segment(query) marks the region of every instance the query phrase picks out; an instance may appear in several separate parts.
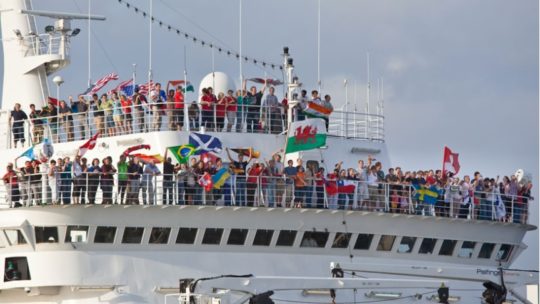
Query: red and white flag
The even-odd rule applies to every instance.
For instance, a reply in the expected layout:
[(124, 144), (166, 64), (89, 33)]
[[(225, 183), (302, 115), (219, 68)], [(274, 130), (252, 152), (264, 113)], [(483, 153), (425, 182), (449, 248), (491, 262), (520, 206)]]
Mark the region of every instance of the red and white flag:
[(130, 79), (123, 81), (117, 85), (114, 89), (111, 90), (106, 94), (110, 95), (115, 92), (118, 92), (122, 90), (126, 87), (132, 85), (133, 81), (133, 79)]
[(143, 95), (148, 95), (149, 92), (153, 90), (155, 85), (153, 82), (154, 81), (150, 81), (144, 84), (139, 85), (139, 93)]
[(94, 94), (96, 93), (108, 83), (109, 81), (114, 80), (118, 80), (119, 78), (117, 74), (115, 73), (111, 73), (106, 75), (97, 81), (96, 82), (89, 92), (89, 94)]
[(458, 161), (459, 154), (458, 153), (454, 153), (447, 147), (444, 148), (443, 166), (442, 173), (444, 177), (449, 172), (453, 173), (454, 175), (458, 173), (460, 169), (459, 159)]
[(48, 99), (48, 103), (55, 106), (56, 107), (60, 106), (59, 105), (59, 100), (55, 98), (49, 96)]
[(91, 137), (88, 141), (81, 146), (79, 148), (79, 156), (81, 156), (81, 157), (89, 150), (91, 150), (96, 146), (97, 140), (100, 134), (98, 131), (96, 134)]

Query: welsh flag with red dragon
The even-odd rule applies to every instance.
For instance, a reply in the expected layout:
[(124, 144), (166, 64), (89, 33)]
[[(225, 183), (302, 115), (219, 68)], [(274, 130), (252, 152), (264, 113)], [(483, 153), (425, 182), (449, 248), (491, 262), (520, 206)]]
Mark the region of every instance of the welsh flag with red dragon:
[(313, 119), (308, 119), (291, 123), (288, 133), (288, 136), (286, 148), (286, 153), (292, 153), (294, 152), (315, 149), (320, 147), (326, 145), (326, 136), (327, 138), (325, 120), (318, 118)]

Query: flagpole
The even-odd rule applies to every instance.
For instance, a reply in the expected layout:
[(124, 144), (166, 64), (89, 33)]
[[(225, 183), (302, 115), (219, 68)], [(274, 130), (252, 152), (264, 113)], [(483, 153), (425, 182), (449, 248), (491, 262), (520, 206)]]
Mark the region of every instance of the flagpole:
[(320, 67), (320, 49), (321, 43), (320, 45), (321, 35), (321, 0), (318, 0), (318, 23), (317, 50), (317, 72), (318, 82), (318, 86), (319, 94), (321, 91), (321, 86)]
[(150, 87), (151, 87), (150, 83), (152, 79), (152, 37), (153, 9), (153, 0), (150, 0), (150, 4), (149, 29), (149, 60), (148, 79), (148, 95), (150, 92)]
[(282, 156), (283, 163), (285, 166), (286, 149), (288, 144), (289, 138), (289, 133), (291, 125), (291, 121), (290, 123), (289, 121), (288, 126), (286, 133), (286, 138), (285, 145), (283, 149), (283, 158)]
[(90, 88), (91, 84), (91, 0), (88, 0), (88, 47), (88, 88)]
[(186, 52), (186, 48), (184, 44), (184, 92), (183, 91), (184, 97), (184, 106), (183, 110), (184, 114), (184, 127), (185, 125), (187, 131), (189, 132), (190, 130), (190, 123), (188, 115), (187, 100), (186, 95), (187, 97), (187, 69), (186, 56), (187, 58)]

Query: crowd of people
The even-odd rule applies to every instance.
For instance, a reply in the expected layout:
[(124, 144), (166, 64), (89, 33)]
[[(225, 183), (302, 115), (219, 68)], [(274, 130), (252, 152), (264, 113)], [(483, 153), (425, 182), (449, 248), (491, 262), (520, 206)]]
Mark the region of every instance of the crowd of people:
[[(344, 168), (341, 162), (328, 172), (318, 161), (288, 160), (286, 166), (282, 161), (282, 151), (276, 151), (270, 160), (260, 160), (241, 151), (235, 156), (227, 149), (228, 163), (219, 158), (212, 160), (197, 156), (191, 157), (189, 163), (176, 164), (166, 155), (163, 164), (122, 155), (115, 161), (110, 157), (89, 160), (80, 156), (52, 159), (46, 165), (36, 161), (26, 161), (24, 167), (18, 168), (16, 162), (9, 165), (3, 178), (12, 206), (25, 206), (45, 204), (133, 204), (196, 205), (253, 206), (355, 210), (488, 220), (507, 221), (523, 223), (527, 221), (528, 202), (531, 198), (532, 182), (519, 183), (515, 176), (499, 178), (484, 178), (478, 171), (471, 177), (466, 175), (462, 178), (449, 174), (444, 177), (440, 170), (402, 171), (400, 167), (390, 168), (384, 172), (381, 162), (374, 162), (370, 156), (366, 162), (359, 160), (357, 168)], [(224, 168), (228, 173), (220, 187), (208, 187), (204, 176), (214, 176)], [(420, 188), (437, 190), (436, 203), (428, 203), (416, 194)]]
[[(184, 88), (180, 85), (170, 90), (168, 84), (164, 91), (160, 83), (156, 83), (153, 89), (147, 95), (141, 94), (139, 87), (135, 86), (133, 95), (129, 96), (115, 91), (106, 94), (86, 96), (80, 95), (75, 99), (71, 96), (66, 100), (57, 101), (52, 99), (41, 110), (31, 103), (28, 115), (19, 103), (11, 112), (10, 121), (14, 148), (19, 144), (24, 145), (26, 138), (24, 123), (29, 122), (32, 143), (37, 144), (50, 135), (55, 142), (85, 139), (99, 131), (102, 136), (109, 136), (162, 130), (166, 126), (167, 130), (182, 130), (187, 122), (192, 130), (203, 126), (209, 131), (238, 132), (264, 132), (278, 134), (286, 130), (288, 102), (286, 97), (280, 101), (275, 94), (275, 87), (264, 85), (259, 91), (255, 85), (246, 90), (247, 85), (245, 81), (241, 90), (214, 93), (211, 87), (201, 89), (201, 97), (198, 102), (186, 103), (184, 99)], [(304, 111), (310, 101), (333, 111), (330, 95), (321, 98), (318, 91), (314, 90), (309, 98), (306, 90), (302, 90), (299, 96), (293, 96), (298, 102), (293, 107), (293, 120), (302, 120), (306, 117)], [(328, 117), (326, 123), (328, 129)]]

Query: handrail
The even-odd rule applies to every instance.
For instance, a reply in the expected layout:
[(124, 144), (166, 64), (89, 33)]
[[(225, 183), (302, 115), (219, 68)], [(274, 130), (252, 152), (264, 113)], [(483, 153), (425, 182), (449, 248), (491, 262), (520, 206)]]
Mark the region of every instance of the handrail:
[[(23, 146), (29, 146), (40, 142), (45, 136), (53, 142), (64, 142), (87, 139), (99, 130), (102, 137), (154, 131), (199, 130), (203, 128), (210, 131), (248, 133), (281, 134), (286, 131), (288, 124), (286, 114), (281, 107), (238, 105), (238, 111), (229, 113), (215, 106), (209, 111), (205, 111), (198, 107), (191, 107), (186, 111), (182, 109), (174, 109), (173, 105), (167, 103), (161, 104), (148, 103), (142, 106), (130, 106), (117, 109), (111, 108), (105, 111), (101, 110), (90, 110), (80, 113), (41, 117), (24, 121), (24, 136), (26, 140)], [(381, 125), (385, 118), (379, 115), (352, 112), (334, 111), (329, 118), (327, 135), (352, 139), (384, 142), (384, 130)], [(7, 142), (6, 148), (13, 148), (13, 124), (9, 125), (5, 122), (0, 122), (0, 129), (3, 123), (7, 130), (7, 140), (0, 142), (0, 146)], [(347, 124), (343, 123), (343, 118), (347, 120)]]
[(458, 196), (444, 195), (443, 188), (433, 204), (418, 197), (413, 186), (409, 184), (383, 183), (368, 183), (356, 180), (316, 178), (306, 179), (305, 183), (283, 176), (250, 176), (232, 174), (225, 179), (221, 187), (206, 189), (200, 184), (202, 176), (188, 170), (169, 175), (153, 175), (148, 173), (126, 174), (101, 174), (83, 173), (77, 177), (72, 177), (72, 172), (68, 171), (55, 173), (18, 174), (17, 179), (11, 178), (0, 193), (0, 198), (5, 207), (25, 206), (51, 204), (132, 204), (209, 205), (308, 208), (354, 210), (361, 210), (375, 212), (413, 214), (417, 215), (519, 223), (528, 224), (529, 213), (528, 202), (533, 198), (522, 196), (500, 196), (495, 192), (484, 192), (474, 191), (470, 200), (464, 200)]

